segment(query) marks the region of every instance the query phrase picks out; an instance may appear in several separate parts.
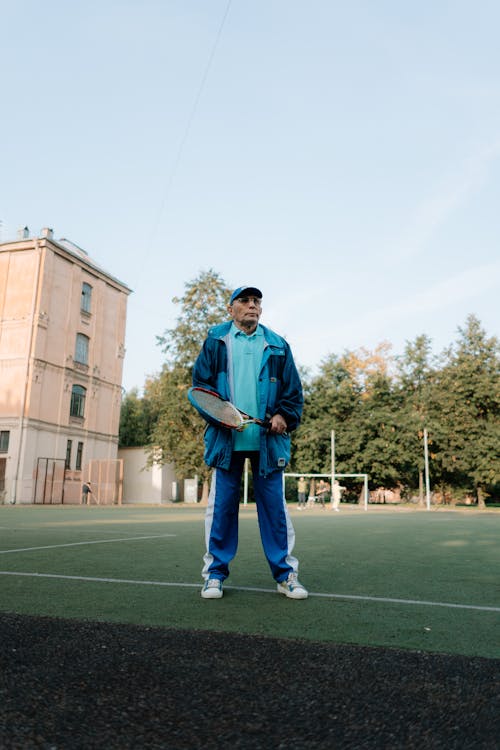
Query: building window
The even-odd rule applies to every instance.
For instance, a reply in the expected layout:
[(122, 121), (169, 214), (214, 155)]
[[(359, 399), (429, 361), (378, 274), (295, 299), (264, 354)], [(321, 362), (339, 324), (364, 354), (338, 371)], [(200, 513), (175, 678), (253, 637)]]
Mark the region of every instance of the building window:
[(91, 310), (91, 305), (92, 287), (87, 283), (83, 283), (82, 287), (81, 302), (81, 311), (90, 314)]
[(10, 431), (0, 431), (0, 453), (8, 453), (10, 435)]
[(86, 389), (79, 385), (74, 385), (72, 389), (71, 397), (70, 410), (70, 416), (73, 417), (83, 418), (85, 409)]
[(0, 491), (4, 491), (5, 489), (5, 483), (6, 465), (7, 459), (5, 458), (1, 458), (0, 461)]
[(81, 470), (82, 466), (83, 444), (84, 446), (83, 442), (78, 442), (77, 452), (76, 459), (76, 467), (75, 465), (76, 470)]
[(76, 337), (75, 357), (75, 361), (81, 364), (88, 365), (89, 342), (89, 338), (84, 334), (78, 333)]
[(65, 469), (68, 470), (71, 468), (71, 460), (72, 444), (72, 440), (68, 440), (67, 443), (66, 455), (65, 464)]

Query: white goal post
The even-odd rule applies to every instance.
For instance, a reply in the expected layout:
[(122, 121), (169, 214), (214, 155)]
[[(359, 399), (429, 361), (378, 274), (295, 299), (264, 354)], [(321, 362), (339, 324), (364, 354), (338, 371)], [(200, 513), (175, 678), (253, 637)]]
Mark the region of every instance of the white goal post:
[(311, 478), (328, 478), (331, 482), (333, 488), (333, 483), (336, 479), (343, 478), (362, 478), (364, 486), (364, 509), (368, 510), (368, 500), (369, 496), (368, 491), (368, 474), (360, 473), (336, 473), (333, 475), (329, 473), (283, 473), (283, 482), (284, 484), (287, 477), (293, 477), (300, 478), (298, 477)]
[(368, 474), (364, 473), (336, 473), (335, 452), (335, 432), (333, 429), (330, 436), (331, 438), (331, 472), (327, 474), (321, 474), (311, 473), (307, 474), (289, 473), (283, 475), (283, 484), (285, 481), (285, 477), (322, 477), (331, 479), (331, 484), (333, 489), (334, 481), (338, 478), (363, 478), (364, 488), (364, 506), (365, 512), (368, 508), (369, 495), (368, 490)]
[[(337, 478), (362, 478), (364, 486), (364, 511), (368, 510), (369, 495), (368, 484), (368, 474), (364, 473), (337, 473), (335, 469), (335, 433), (332, 429), (331, 434), (331, 473), (283, 473), (283, 493), (285, 493), (285, 485), (286, 477), (294, 477), (327, 478), (331, 480), (332, 489), (334, 482)], [(246, 458), (244, 468), (244, 504), (248, 504), (248, 476), (249, 460)]]

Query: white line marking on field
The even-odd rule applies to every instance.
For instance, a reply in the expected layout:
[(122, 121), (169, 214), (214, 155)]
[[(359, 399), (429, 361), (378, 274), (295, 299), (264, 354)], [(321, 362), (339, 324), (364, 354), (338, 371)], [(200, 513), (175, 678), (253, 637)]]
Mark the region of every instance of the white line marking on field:
[[(444, 602), (435, 602), (423, 600), (410, 600), (394, 598), (341, 594), (315, 593), (309, 592), (310, 597), (333, 599), (364, 601), (410, 605), (430, 606), (485, 611), (500, 612), (500, 607), (472, 605)], [(0, 575), (72, 580), (86, 582), (109, 583), (143, 585), (165, 587), (200, 588), (200, 583), (187, 583), (139, 580), (109, 578), (76, 576), (56, 574), (50, 574), (31, 572), (0, 571)], [(225, 586), (225, 590), (230, 590), (263, 593), (276, 593), (276, 589), (249, 587)]]
[(201, 588), (201, 583), (181, 583), (122, 579), (96, 577), (78, 576), (55, 574), (50, 574), (31, 572), (0, 571), (0, 575), (7, 575), (56, 579), (73, 580), (85, 582), (110, 583), (145, 585), (168, 587), (190, 587)]
[(0, 550), (0, 554), (7, 554), (12, 553), (32, 551), (46, 549), (55, 549), (65, 547), (81, 546), (95, 544), (100, 544), (118, 542), (140, 540), (153, 539), (169, 537), (175, 537), (175, 534), (163, 534), (161, 535), (154, 535), (134, 537), (128, 537), (115, 539), (93, 540), (84, 541), (80, 542), (66, 543), (25, 548), (18, 548), (14, 549)]
[(446, 602), (435, 602), (423, 600), (409, 600), (394, 598), (362, 596), (360, 595), (341, 595), (316, 593), (311, 595), (318, 597), (340, 598), (341, 599), (369, 601), (388, 603), (397, 603), (409, 605), (417, 605), (442, 607), (486, 611), (500, 612), (500, 607), (461, 604)]

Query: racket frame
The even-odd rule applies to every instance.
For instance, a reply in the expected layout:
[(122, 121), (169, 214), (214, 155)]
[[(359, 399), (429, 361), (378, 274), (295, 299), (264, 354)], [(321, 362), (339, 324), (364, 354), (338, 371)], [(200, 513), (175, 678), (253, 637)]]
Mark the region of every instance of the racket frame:
[[(193, 386), (188, 391), (188, 398), (191, 403), (199, 412), (203, 416), (212, 420), (229, 429), (233, 429), (240, 431), (251, 424), (256, 424), (265, 429), (269, 429), (270, 423), (268, 422), (251, 416), (239, 409), (227, 399), (223, 399), (217, 392), (198, 386)], [(218, 400), (228, 405), (233, 409), (235, 414), (240, 418), (240, 425), (231, 424), (205, 410), (197, 401), (195, 396), (196, 392), (204, 393), (213, 396)]]

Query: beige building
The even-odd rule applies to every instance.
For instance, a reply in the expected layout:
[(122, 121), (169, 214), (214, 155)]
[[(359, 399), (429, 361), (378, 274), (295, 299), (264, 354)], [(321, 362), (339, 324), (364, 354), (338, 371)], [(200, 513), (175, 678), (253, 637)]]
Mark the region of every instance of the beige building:
[(0, 503), (80, 503), (82, 481), (91, 478), (105, 503), (109, 494), (115, 493), (120, 480), (119, 472), (112, 478), (117, 454), (127, 300), (130, 289), (97, 265), (82, 249), (65, 239), (54, 240), (52, 229), (42, 230), (40, 237), (31, 238), (26, 228), (17, 241), (0, 243)]

